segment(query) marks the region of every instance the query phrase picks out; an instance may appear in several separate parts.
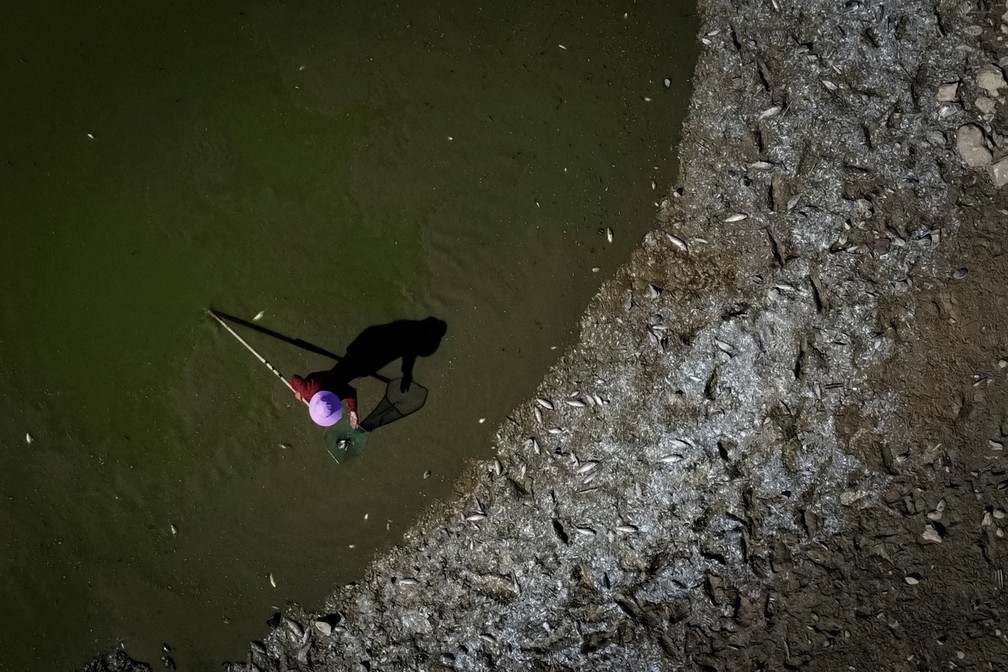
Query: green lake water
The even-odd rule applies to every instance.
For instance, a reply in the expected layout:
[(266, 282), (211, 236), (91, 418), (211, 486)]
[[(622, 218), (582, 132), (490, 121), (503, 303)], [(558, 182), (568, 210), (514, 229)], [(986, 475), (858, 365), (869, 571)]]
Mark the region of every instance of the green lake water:
[[(264, 636), (266, 618), (290, 599), (315, 608), (334, 585), (358, 578), (373, 554), (394, 545), (419, 511), (436, 498), (449, 497), (466, 458), (489, 458), (494, 430), (575, 337), (574, 324), (590, 298), (654, 223), (655, 205), (675, 177), (675, 153), (697, 46), (693, 4), (657, 2), (308, 2), (27, 3), (7, 12), (0, 28), (0, 509), (0, 670), (64, 670), (82, 666), (94, 653), (120, 645), (158, 667), (162, 643), (169, 643), (179, 670), (216, 670), (224, 659), (244, 659), (248, 640)], [(434, 315), (449, 327), (439, 351), (416, 362), (415, 379), (431, 391), (421, 412), (373, 432), (362, 456), (337, 467), (301, 403), (203, 311), (208, 306), (248, 319), (264, 310), (260, 325), (339, 353), (367, 326)], [(330, 367), (332, 361), (239, 326), (239, 331), (286, 375)], [(363, 415), (382, 398), (383, 384), (369, 378), (357, 384)]]

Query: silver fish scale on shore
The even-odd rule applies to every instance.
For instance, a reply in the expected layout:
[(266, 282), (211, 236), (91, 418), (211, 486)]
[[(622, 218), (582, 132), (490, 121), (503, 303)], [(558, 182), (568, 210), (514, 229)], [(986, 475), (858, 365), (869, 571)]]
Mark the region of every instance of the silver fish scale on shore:
[[(885, 33), (872, 48), (863, 33), (878, 18), (807, 0), (773, 11), (765, 2), (704, 2), (706, 50), (697, 71), (697, 85), (683, 147), (684, 191), (662, 215), (676, 239), (689, 242), (689, 255), (661, 235), (650, 237), (593, 301), (581, 323), (581, 341), (551, 371), (541, 390), (585, 390), (577, 381), (604, 379), (605, 415), (535, 402), (533, 416), (564, 422), (564, 450), (592, 456), (595, 491), (579, 495), (578, 467), (552, 454), (555, 436), (537, 452), (529, 438), (534, 428), (501, 427), (501, 462), (529, 459), (527, 495), (480, 466), (466, 480), (486, 507), (476, 512), (469, 497), (429, 511), (393, 552), (377, 560), (363, 583), (330, 595), (325, 608), (352, 614), (354, 632), (335, 645), (316, 643), (318, 658), (349, 667), (365, 660), (390, 669), (444, 656), (455, 670), (528, 669), (538, 665), (582, 669), (675, 669), (688, 666), (686, 628), (738, 627), (733, 601), (718, 598), (720, 587), (729, 584), (740, 600), (762, 596), (781, 546), (794, 557), (845, 526), (852, 508), (840, 505), (846, 491), (864, 492), (851, 504), (867, 507), (883, 484), (883, 476), (869, 474), (836, 421), (842, 410), (853, 405), (879, 432), (888, 429), (902, 402), (899, 389), (868, 389), (868, 372), (895, 352), (891, 336), (876, 333), (880, 302), (901, 300), (912, 290), (889, 279), (913, 275), (933, 263), (938, 247), (931, 238), (888, 231), (848, 189), (866, 174), (883, 186), (874, 195), (879, 209), (892, 202), (908, 213), (902, 230), (936, 218), (948, 196), (935, 156), (910, 141), (931, 130), (948, 130), (932, 107), (904, 114), (899, 123), (888, 123), (894, 101), (917, 110), (906, 72), (923, 61), (939, 73), (952, 69), (962, 35), (941, 36), (927, 2), (888, 6), (889, 18), (917, 26), (899, 45)], [(837, 41), (821, 55), (798, 47), (791, 35), (800, 14)], [(645, 305), (664, 315), (668, 348), (644, 348)], [(649, 625), (663, 609), (681, 611), (681, 618), (658, 637)], [(425, 592), (393, 589), (389, 576), (414, 576)], [(865, 143), (865, 117), (881, 120), (870, 147)], [(628, 628), (634, 638), (592, 639), (592, 635)], [(947, 208), (940, 212), (946, 237), (959, 223)], [(862, 271), (868, 258), (882, 271), (876, 279)], [(758, 62), (774, 56), (766, 85)], [(870, 96), (851, 89), (852, 80), (880, 93)], [(484, 527), (464, 523), (465, 516), (487, 516)], [(769, 140), (761, 152), (750, 139), (756, 133)], [(876, 246), (880, 238), (897, 238), (905, 245)], [(914, 189), (901, 185), (910, 171), (917, 181)], [(741, 73), (737, 82), (720, 78), (722, 72)], [(660, 464), (660, 458), (676, 454), (683, 459)], [(814, 531), (799, 522), (815, 516)], [(509, 649), (494, 648), (502, 641), (518, 642)]]

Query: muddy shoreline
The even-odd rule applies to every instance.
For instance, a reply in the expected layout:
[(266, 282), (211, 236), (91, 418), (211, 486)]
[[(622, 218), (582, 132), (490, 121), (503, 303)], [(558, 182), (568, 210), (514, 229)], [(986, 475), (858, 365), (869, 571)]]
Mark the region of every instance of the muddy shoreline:
[[(1008, 347), (1004, 191), (997, 188), (1007, 128), (1000, 68), (1002, 7), (923, 1), (901, 3), (737, 2), (701, 1), (703, 44), (681, 155), (681, 188), (663, 200), (658, 223), (623, 269), (603, 287), (581, 320), (581, 339), (497, 433), (497, 459), (473, 465), (454, 499), (426, 512), (395, 551), (373, 563), (361, 582), (335, 590), (321, 615), (294, 606), (270, 619), (271, 633), (230, 670), (488, 669), (1001, 669), (1008, 657), (1004, 580), (1008, 487), (1002, 451), (1008, 430)], [(85, 669), (143, 669), (120, 654)]]

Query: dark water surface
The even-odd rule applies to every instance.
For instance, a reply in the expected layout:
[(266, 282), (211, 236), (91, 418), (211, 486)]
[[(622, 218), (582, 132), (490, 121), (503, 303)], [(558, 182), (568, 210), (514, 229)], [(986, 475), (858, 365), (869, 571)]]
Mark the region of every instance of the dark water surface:
[[(25, 3), (7, 11), (0, 27), (0, 461), (0, 669), (68, 669), (119, 643), (156, 665), (162, 642), (171, 644), (179, 670), (216, 670), (222, 660), (244, 658), (247, 640), (262, 637), (269, 614), (290, 599), (315, 607), (333, 585), (358, 577), (372, 554), (395, 544), (416, 513), (436, 497), (447, 497), (466, 457), (488, 458), (494, 430), (514, 404), (529, 397), (547, 367), (575, 337), (572, 327), (590, 297), (653, 223), (654, 203), (675, 177), (674, 146), (687, 103), (697, 27), (693, 4), (658, 2), (356, 2), (308, 2), (297, 3)], [(415, 378), (431, 391), (423, 411), (373, 433), (362, 457), (337, 467), (299, 401), (202, 311), (207, 305), (248, 318), (265, 309), (261, 325), (339, 353), (365, 327), (402, 318), (440, 317), (449, 325), (442, 347), (416, 365)], [(332, 361), (245, 329), (246, 338), (287, 375), (329, 367)], [(379, 401), (384, 386), (370, 379), (358, 386), (364, 413)], [(607, 226), (616, 232), (612, 245), (598, 231)]]

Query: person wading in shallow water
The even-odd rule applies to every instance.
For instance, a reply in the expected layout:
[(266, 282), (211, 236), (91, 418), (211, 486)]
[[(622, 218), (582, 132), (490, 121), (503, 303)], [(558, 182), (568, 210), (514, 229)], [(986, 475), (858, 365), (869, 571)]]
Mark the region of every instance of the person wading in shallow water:
[(305, 377), (294, 375), (290, 381), (297, 397), (308, 403), (310, 416), (315, 423), (324, 427), (335, 425), (342, 417), (342, 405), (345, 400), (349, 415), (351, 429), (358, 429), (357, 393), (335, 369), (314, 372)]
[(345, 356), (330, 370), (311, 373), (305, 377), (294, 375), (290, 381), (297, 397), (308, 402), (311, 418), (316, 424), (326, 427), (336, 424), (342, 416), (342, 399), (346, 402), (350, 415), (350, 427), (356, 430), (358, 426), (357, 401), (356, 391), (349, 384), (350, 380), (374, 374), (397, 359), (402, 359), (402, 377), (399, 385), (401, 393), (407, 393), (412, 383), (413, 369), (417, 358), (429, 356), (436, 351), (447, 329), (445, 322), (432, 316), (422, 320), (405, 320), (369, 327), (359, 334), (347, 348)]

